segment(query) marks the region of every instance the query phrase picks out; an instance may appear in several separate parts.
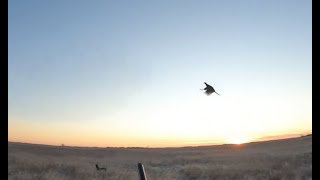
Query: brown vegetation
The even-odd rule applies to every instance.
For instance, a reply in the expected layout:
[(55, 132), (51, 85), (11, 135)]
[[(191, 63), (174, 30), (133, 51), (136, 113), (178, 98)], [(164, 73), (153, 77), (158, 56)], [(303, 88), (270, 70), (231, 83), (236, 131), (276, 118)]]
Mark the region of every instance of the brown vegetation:
[[(48, 146), (8, 142), (8, 179), (13, 180), (62, 179), (66, 180), (70, 179), (84, 179), (88, 180), (92, 179), (116, 179), (139, 180), (137, 166), (138, 162), (143, 162), (148, 180), (180, 179), (185, 180), (198, 179), (202, 180), (217, 179), (269, 179), (278, 180), (308, 179), (312, 179), (312, 136), (304, 136), (304, 137), (273, 141), (252, 143), (237, 145), (204, 146), (200, 147), (166, 148), (85, 148), (61, 146)], [(106, 171), (97, 171), (95, 165), (98, 164), (106, 168)]]

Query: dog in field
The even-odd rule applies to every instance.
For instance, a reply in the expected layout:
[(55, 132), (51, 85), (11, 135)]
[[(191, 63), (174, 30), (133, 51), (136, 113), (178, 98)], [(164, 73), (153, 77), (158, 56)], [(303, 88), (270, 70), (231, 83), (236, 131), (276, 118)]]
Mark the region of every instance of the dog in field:
[(96, 166), (97, 171), (103, 170), (106, 171), (106, 168), (102, 167), (99, 167), (97, 163)]

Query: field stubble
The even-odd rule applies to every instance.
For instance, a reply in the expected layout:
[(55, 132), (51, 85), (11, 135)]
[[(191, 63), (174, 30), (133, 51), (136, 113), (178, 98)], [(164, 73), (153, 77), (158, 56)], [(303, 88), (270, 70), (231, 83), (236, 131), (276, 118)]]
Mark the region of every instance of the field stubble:
[[(312, 136), (307, 136), (303, 137), (274, 141), (262, 142), (239, 145), (228, 145), (195, 147), (173, 148), (82, 148), (62, 146), (53, 146), (37, 145), (8, 142), (8, 180), (41, 180), (45, 179), (52, 180), (72, 180), (76, 179), (95, 180), (115, 179), (116, 180), (139, 180), (137, 166), (138, 162), (143, 162), (148, 180), (180, 179), (185, 180), (197, 179), (202, 180), (221, 179), (225, 180), (230, 179), (244, 179), (248, 180), (261, 179), (279, 180), (312, 179)], [(108, 169), (105, 171), (96, 171), (95, 164)]]

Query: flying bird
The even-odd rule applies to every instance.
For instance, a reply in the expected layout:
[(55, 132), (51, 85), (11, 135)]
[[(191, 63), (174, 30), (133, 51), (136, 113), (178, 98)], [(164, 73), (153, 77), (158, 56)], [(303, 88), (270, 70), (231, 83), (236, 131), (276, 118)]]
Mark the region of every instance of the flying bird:
[(206, 92), (205, 92), (208, 96), (213, 93), (215, 93), (219, 95), (221, 94), (219, 94), (215, 91), (213, 87), (205, 82), (203, 83), (207, 86), (203, 89), (199, 89), (202, 90), (206, 90)]

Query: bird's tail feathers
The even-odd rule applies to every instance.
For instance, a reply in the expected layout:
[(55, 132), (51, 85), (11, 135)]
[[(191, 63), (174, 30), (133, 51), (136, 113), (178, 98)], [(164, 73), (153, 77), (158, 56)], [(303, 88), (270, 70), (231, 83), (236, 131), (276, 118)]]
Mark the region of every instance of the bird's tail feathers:
[(216, 92), (215, 93), (219, 95), (221, 95)]

